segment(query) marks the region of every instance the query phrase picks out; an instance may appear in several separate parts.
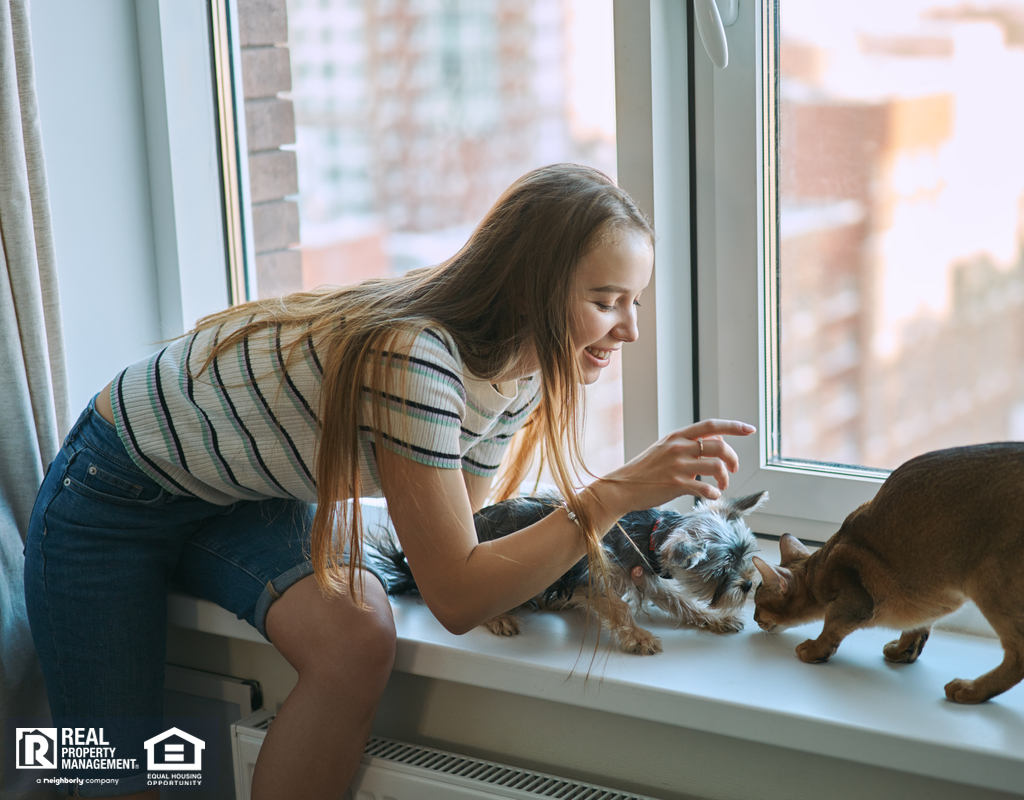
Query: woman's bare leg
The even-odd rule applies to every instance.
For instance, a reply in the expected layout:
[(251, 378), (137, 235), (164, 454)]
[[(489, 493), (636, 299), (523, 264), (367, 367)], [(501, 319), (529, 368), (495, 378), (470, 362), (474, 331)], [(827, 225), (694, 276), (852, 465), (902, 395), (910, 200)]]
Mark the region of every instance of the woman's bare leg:
[(360, 611), (348, 596), (329, 600), (322, 596), (313, 576), (300, 580), (271, 605), (265, 622), (269, 638), (298, 673), (298, 681), (272, 722), (258, 758), (253, 779), (252, 800), (278, 800), (341, 797), (355, 773), (394, 660), (395, 630), (390, 605), (383, 589), (374, 576), (364, 572), (364, 601), (370, 608)]

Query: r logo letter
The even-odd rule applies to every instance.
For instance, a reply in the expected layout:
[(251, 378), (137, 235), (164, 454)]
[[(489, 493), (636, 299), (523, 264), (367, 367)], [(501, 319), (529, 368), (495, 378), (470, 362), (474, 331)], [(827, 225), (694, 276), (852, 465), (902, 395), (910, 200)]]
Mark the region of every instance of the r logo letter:
[(56, 728), (16, 728), (16, 769), (57, 769), (57, 745), (58, 737)]

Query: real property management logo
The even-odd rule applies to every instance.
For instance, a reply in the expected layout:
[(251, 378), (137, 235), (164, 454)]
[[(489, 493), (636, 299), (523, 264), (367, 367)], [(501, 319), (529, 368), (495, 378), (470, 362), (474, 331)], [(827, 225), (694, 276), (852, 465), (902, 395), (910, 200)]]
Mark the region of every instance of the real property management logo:
[(76, 728), (36, 727), (16, 727), (15, 732), (16, 756), (16, 769), (75, 770), (127, 770), (139, 768), (136, 759), (116, 757), (118, 747), (112, 746), (103, 727)]

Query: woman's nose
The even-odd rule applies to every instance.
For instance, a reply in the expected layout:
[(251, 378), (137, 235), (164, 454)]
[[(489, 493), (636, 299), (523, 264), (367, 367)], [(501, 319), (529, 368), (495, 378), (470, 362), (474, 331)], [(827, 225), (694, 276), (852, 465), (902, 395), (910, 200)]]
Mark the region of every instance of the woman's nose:
[(635, 306), (630, 306), (624, 317), (619, 323), (614, 330), (614, 335), (620, 340), (624, 342), (632, 342), (637, 340), (639, 336)]

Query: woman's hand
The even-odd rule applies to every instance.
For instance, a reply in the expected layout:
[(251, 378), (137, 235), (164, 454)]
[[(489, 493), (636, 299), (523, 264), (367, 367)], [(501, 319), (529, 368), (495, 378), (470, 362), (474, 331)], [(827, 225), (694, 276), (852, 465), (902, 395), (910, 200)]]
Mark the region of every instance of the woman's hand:
[[(716, 500), (728, 486), (730, 473), (737, 472), (739, 464), (737, 455), (722, 437), (726, 435), (746, 436), (755, 432), (755, 427), (739, 421), (705, 420), (669, 434), (623, 466), (591, 485), (587, 491), (596, 495), (603, 507), (618, 518), (631, 511), (659, 506), (685, 493)], [(718, 486), (696, 479), (699, 475), (713, 477)]]

